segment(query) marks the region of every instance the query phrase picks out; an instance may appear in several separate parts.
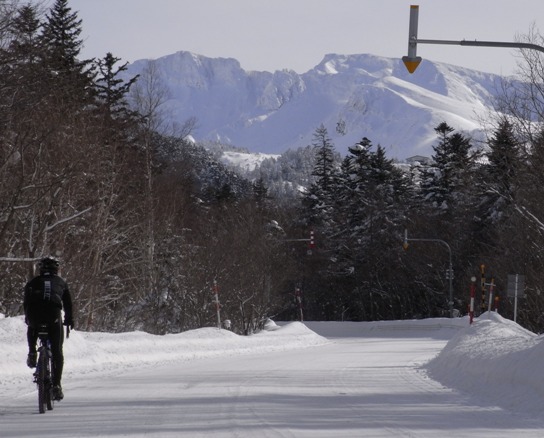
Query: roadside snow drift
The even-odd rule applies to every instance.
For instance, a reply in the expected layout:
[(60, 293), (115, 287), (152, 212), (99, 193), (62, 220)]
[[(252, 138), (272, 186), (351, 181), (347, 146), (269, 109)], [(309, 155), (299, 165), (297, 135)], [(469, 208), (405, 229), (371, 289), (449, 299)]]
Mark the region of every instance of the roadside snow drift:
[[(64, 344), (65, 362), (65, 377), (84, 374), (105, 372), (177, 361), (181, 362), (210, 357), (222, 357), (241, 354), (289, 350), (326, 344), (328, 340), (318, 335), (299, 322), (293, 322), (281, 328), (271, 321), (266, 326), (266, 330), (251, 336), (239, 336), (230, 331), (214, 328), (203, 328), (182, 333), (157, 336), (142, 332), (136, 332), (116, 334), (109, 333), (72, 331)], [(0, 356), (0, 396), (5, 391), (10, 391), (23, 384), (27, 387), (31, 377), (31, 372), (26, 366), (27, 347), (26, 334), (27, 329), (23, 317), (5, 318), (0, 314), (0, 344), (3, 350)]]
[(426, 365), (430, 377), (449, 387), (473, 394), (482, 400), (510, 410), (542, 414), (544, 410), (544, 380), (542, 375), (544, 368), (544, 338), (526, 330), (514, 322), (503, 318), (495, 313), (486, 313), (471, 326), (467, 325), (453, 336), (439, 355)]
[[(152, 366), (175, 361), (186, 362), (204, 358), (311, 348), (333, 342), (338, 338), (368, 338), (368, 342), (378, 342), (391, 336), (398, 338), (439, 338), (448, 341), (440, 353), (429, 362), (421, 365), (421, 371), (449, 388), (473, 395), (483, 403), (498, 406), (515, 411), (540, 414), (544, 412), (544, 381), (542, 374), (544, 367), (544, 337), (532, 333), (494, 313), (488, 313), (478, 318), (471, 327), (467, 318), (448, 319), (444, 318), (410, 321), (350, 322), (292, 322), (280, 327), (272, 322), (266, 325), (268, 329), (251, 336), (240, 336), (228, 331), (215, 328), (204, 328), (177, 334), (158, 336), (137, 332), (117, 334), (103, 333), (72, 332), (64, 347), (66, 360), (65, 376), (71, 379), (77, 376), (117, 373), (133, 367)], [(34, 387), (31, 383), (31, 372), (25, 365), (27, 351), (25, 323), (22, 317), (5, 318), (0, 314), (0, 343), (2, 350), (0, 357), (0, 396), (14, 395)], [(324, 333), (329, 339), (315, 333)]]

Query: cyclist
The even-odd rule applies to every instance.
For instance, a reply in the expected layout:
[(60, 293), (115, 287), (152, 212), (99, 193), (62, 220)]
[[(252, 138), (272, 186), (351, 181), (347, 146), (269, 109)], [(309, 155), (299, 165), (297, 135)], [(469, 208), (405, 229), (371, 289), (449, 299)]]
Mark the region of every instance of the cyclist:
[(38, 334), (38, 327), (43, 324), (47, 325), (53, 357), (53, 397), (57, 400), (62, 400), (64, 396), (62, 390), (61, 383), (64, 360), (63, 351), (64, 334), (62, 325), (61, 310), (64, 309), (65, 315), (64, 324), (73, 329), (72, 302), (71, 295), (66, 282), (58, 274), (60, 262), (55, 257), (45, 257), (39, 263), (40, 274), (26, 284), (24, 292), (24, 303), (25, 321), (28, 325), (27, 336), (29, 351), (26, 364), (31, 368), (36, 367), (37, 356), (36, 349)]

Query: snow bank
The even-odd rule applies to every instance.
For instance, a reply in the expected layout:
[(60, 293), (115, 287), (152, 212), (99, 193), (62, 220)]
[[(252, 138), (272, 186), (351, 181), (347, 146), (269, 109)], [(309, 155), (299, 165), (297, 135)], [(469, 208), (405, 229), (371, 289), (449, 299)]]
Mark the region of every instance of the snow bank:
[(442, 318), (419, 320), (338, 323), (332, 322), (307, 322), (310, 328), (331, 338), (361, 337), (370, 338), (422, 338), (443, 339), (448, 341), (438, 355), (426, 364), (422, 365), (422, 369), (428, 376), (446, 386), (479, 400), (479, 404), (499, 406), (509, 410), (537, 415), (544, 413), (544, 335), (539, 336), (491, 311), (475, 319), (471, 327), (467, 317), (450, 319)]
[[(500, 406), (510, 410), (541, 414), (544, 410), (544, 380), (541, 373), (544, 368), (544, 336), (538, 336), (493, 312), (477, 318), (471, 327), (466, 317), (453, 319), (444, 318), (404, 321), (358, 322), (328, 322), (286, 323), (280, 326), (271, 321), (266, 324), (266, 330), (251, 336), (239, 336), (229, 331), (215, 328), (204, 328), (177, 334), (156, 336), (141, 332), (125, 333), (121, 334), (73, 332), (65, 343), (66, 376), (73, 377), (93, 373), (116, 373), (135, 366), (160, 364), (175, 361), (183, 362), (204, 358), (295, 349), (322, 345), (332, 342), (314, 332), (319, 333), (331, 338), (359, 337), (373, 339), (427, 338), (448, 341), (442, 351), (422, 368), (428, 375), (444, 385), (474, 396), (485, 404)], [(31, 372), (26, 366), (26, 327), (22, 317), (5, 318), (0, 314), (0, 343), (2, 350), (0, 357), (0, 397), (34, 389), (31, 379)]]
[[(251, 336), (240, 336), (228, 331), (215, 328), (203, 328), (182, 333), (160, 336), (139, 332), (117, 334), (93, 332), (89, 333), (85, 332), (72, 331), (64, 344), (65, 362), (65, 376), (116, 371), (137, 366), (150, 365), (174, 361), (188, 361), (201, 358), (296, 349), (326, 344), (329, 340), (318, 335), (297, 321), (280, 328), (271, 321), (267, 325), (266, 330)], [(6, 390), (31, 381), (31, 372), (26, 366), (27, 347), (26, 328), (23, 317), (5, 318), (0, 314), (0, 343), (2, 350), (0, 357), (0, 394)]]
[(494, 313), (488, 313), (475, 320), (473, 326), (467, 326), (456, 333), (437, 357), (430, 361), (425, 367), (432, 378), (449, 387), (472, 394), (476, 397), (507, 409), (537, 413), (544, 413), (544, 381), (542, 377), (544, 366), (544, 338), (526, 330), (517, 324)]

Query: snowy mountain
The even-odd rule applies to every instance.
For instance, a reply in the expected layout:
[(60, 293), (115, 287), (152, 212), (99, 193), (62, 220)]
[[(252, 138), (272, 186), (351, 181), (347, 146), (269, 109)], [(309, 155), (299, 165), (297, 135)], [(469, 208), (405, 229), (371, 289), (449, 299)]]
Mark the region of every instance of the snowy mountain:
[[(217, 141), (261, 153), (277, 154), (311, 144), (315, 129), (324, 124), (338, 151), (343, 154), (363, 137), (368, 137), (375, 145), (379, 144), (386, 148), (390, 157), (402, 159), (414, 155), (430, 155), (436, 140), (434, 129), (439, 123), (445, 121), (458, 131), (472, 135), (476, 139), (482, 138), (481, 119), (489, 117), (494, 95), (499, 88), (500, 76), (424, 60), (414, 74), (409, 74), (400, 59), (385, 58), (366, 54), (354, 55), (328, 55), (314, 68), (302, 74), (287, 70), (272, 72), (244, 71), (236, 59), (210, 58), (183, 51), (154, 60), (155, 79), (169, 92), (165, 112), (172, 122), (180, 123), (191, 118), (196, 118), (196, 128), (193, 134), (197, 141)], [(133, 76), (142, 72), (151, 61), (139, 60), (128, 66), (128, 75)]]

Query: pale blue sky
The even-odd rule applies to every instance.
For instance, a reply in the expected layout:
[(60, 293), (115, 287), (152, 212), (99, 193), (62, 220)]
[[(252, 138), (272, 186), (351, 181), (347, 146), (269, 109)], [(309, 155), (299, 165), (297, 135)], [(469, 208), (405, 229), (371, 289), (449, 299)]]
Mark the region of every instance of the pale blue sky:
[[(244, 69), (273, 71), (287, 68), (302, 73), (314, 67), (328, 53), (348, 54), (368, 53), (380, 56), (400, 58), (407, 54), (409, 13), (411, 3), (419, 5), (419, 37), (424, 39), (515, 41), (518, 35), (528, 33), (532, 24), (544, 34), (544, 0), (413, 0), (125, 0), (70, 0), (69, 5), (83, 19), (84, 57), (103, 57), (108, 51), (128, 62), (146, 58), (156, 58), (185, 49), (209, 57), (229, 57), (238, 59)], [(509, 49), (431, 45), (418, 45), (418, 55), (424, 58), (499, 74), (513, 74), (518, 59), (517, 52)]]

